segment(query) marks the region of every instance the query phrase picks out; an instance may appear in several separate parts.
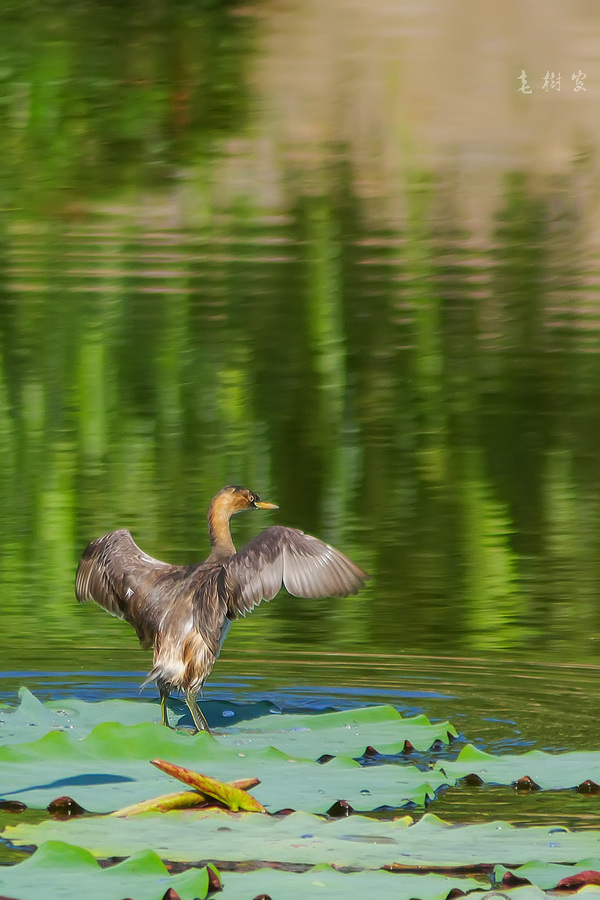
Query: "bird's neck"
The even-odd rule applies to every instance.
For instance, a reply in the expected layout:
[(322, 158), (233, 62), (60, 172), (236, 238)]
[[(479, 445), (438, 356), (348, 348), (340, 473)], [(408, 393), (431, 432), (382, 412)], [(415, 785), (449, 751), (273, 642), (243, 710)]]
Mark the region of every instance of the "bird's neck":
[(211, 552), (206, 562), (219, 562), (235, 554), (236, 550), (232, 540), (230, 528), (231, 510), (222, 508), (214, 502), (209, 509), (208, 518), (208, 530), (211, 547)]

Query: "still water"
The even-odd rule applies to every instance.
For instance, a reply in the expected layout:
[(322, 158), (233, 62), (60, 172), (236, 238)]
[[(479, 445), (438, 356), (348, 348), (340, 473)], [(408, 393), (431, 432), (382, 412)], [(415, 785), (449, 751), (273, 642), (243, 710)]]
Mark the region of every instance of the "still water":
[[(20, 681), (47, 693), (68, 690), (132, 693), (148, 664), (128, 627), (73, 599), (73, 578), (79, 554), (90, 539), (122, 525), (153, 556), (184, 564), (206, 555), (205, 509), (226, 482), (247, 485), (281, 509), (236, 522), (234, 538), (240, 543), (270, 523), (298, 526), (337, 545), (374, 576), (359, 597), (307, 602), (282, 595), (233, 628), (213, 677), (215, 691), (296, 692), (328, 702), (385, 700), (449, 719), (501, 720), (503, 735), (485, 739), (555, 747), (588, 745), (587, 717), (599, 697), (597, 638), (600, 630), (600, 305), (597, 257), (599, 28), (598, 15), (576, 5), (551, 19), (473, 16), (456, 3), (433, 4), (336, 4), (131, 3), (125, 8), (87, 0), (68, 10), (39, 3), (0, 12), (0, 175), (0, 549), (2, 694), (8, 697)], [(568, 71), (560, 95), (544, 93), (536, 76), (546, 49)], [(586, 68), (588, 91), (574, 94), (569, 69)], [(533, 95), (516, 94), (523, 65), (531, 71)], [(477, 79), (461, 62), (467, 37)], [(575, 715), (576, 725), (556, 736), (557, 723)], [(515, 46), (532, 45), (515, 68)]]

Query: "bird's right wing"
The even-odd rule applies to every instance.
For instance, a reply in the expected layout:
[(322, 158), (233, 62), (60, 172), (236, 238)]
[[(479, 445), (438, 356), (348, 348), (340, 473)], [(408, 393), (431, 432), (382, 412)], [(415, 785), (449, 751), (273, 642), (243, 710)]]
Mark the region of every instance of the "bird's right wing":
[(228, 617), (232, 619), (251, 610), (262, 600), (271, 600), (283, 586), (294, 596), (309, 598), (347, 596), (358, 592), (369, 576), (346, 556), (333, 547), (314, 537), (299, 530), (281, 526), (274, 526), (267, 529), (247, 544), (224, 564)]
[(131, 606), (130, 601), (143, 578), (151, 571), (159, 573), (170, 571), (172, 566), (156, 559), (143, 552), (137, 545), (127, 529), (119, 529), (92, 541), (85, 550), (78, 567), (75, 584), (76, 595), (79, 602), (94, 600), (111, 614), (121, 618), (128, 618)]

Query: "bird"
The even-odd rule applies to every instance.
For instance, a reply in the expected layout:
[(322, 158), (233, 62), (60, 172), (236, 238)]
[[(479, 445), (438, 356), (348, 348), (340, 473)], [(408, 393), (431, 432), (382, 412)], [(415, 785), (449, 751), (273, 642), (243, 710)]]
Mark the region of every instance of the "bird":
[(249, 612), (263, 600), (272, 600), (283, 586), (291, 595), (307, 598), (348, 596), (359, 591), (370, 576), (334, 547), (298, 529), (276, 525), (267, 528), (237, 552), (231, 537), (230, 520), (234, 515), (247, 510), (272, 510), (280, 508), (275, 504), (261, 500), (256, 492), (238, 485), (227, 485), (220, 490), (210, 503), (207, 516), (210, 553), (203, 562), (190, 565), (174, 565), (154, 558), (139, 548), (128, 529), (120, 528), (90, 542), (80, 559), (75, 582), (75, 591), (78, 602), (93, 600), (114, 616), (124, 619), (134, 628), (143, 649), (153, 649), (153, 665), (143, 685), (157, 683), (163, 725), (169, 727), (167, 704), (171, 692), (182, 691), (197, 732), (211, 730), (197, 700), (219, 655), (232, 621)]

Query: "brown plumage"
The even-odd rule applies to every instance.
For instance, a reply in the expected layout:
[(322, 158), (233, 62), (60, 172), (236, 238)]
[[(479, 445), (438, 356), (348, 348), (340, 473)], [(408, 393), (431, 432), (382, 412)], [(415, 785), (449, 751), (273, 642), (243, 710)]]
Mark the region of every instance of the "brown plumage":
[(229, 519), (234, 515), (248, 509), (277, 509), (277, 505), (262, 501), (253, 491), (234, 485), (224, 487), (214, 498), (209, 507), (208, 518), (211, 551), (205, 562), (187, 566), (172, 565), (149, 556), (137, 546), (128, 530), (119, 529), (91, 542), (85, 550), (76, 574), (76, 596), (79, 601), (94, 600), (112, 614), (127, 621), (135, 630), (143, 647), (154, 651), (153, 666), (144, 684), (155, 681), (160, 691), (163, 724), (167, 725), (167, 701), (171, 690), (182, 689), (197, 730), (210, 730), (195, 698), (213, 668), (232, 621), (252, 610), (262, 600), (271, 600), (283, 586), (293, 595), (306, 598), (346, 596), (357, 592), (369, 577), (348, 558), (331, 546), (299, 530), (281, 526), (269, 527), (237, 552), (231, 538)]

